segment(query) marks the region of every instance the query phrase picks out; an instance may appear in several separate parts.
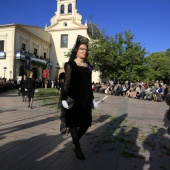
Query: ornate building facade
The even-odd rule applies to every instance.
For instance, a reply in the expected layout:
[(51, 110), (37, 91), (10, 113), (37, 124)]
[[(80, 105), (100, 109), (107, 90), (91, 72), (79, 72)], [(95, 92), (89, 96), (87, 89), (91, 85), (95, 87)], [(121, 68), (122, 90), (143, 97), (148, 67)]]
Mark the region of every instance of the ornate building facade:
[[(15, 79), (19, 76), (21, 76), (30, 69), (33, 69), (36, 75), (36, 78), (41, 79), (43, 78), (43, 70), (49, 69), (50, 77), (48, 78), (52, 80), (58, 78), (59, 74), (64, 71), (63, 67), (64, 63), (68, 61), (68, 59), (65, 55), (73, 46), (78, 35), (82, 35), (89, 38), (88, 33), (88, 23), (82, 24), (82, 16), (78, 12), (76, 8), (76, 0), (57, 0), (57, 10), (54, 16), (50, 19), (51, 25), (49, 26), (46, 25), (45, 29), (38, 27), (26, 25), (16, 24), (0, 25), (0, 63), (1, 61), (0, 70), (0, 77), (4, 77), (8, 78)], [(94, 82), (100, 82), (99, 72), (93, 72), (92, 78)]]

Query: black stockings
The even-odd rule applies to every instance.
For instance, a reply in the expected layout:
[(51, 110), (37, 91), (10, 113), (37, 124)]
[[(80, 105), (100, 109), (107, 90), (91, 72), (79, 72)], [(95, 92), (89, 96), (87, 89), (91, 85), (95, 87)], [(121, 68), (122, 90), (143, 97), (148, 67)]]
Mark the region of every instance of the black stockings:
[(75, 145), (75, 147), (80, 147), (80, 145), (79, 141), (81, 137), (85, 134), (88, 128), (89, 127), (83, 127), (77, 128), (78, 127), (74, 128), (70, 128), (70, 132), (73, 140), (73, 142)]
[(75, 154), (77, 158), (81, 160), (85, 160), (85, 156), (83, 155), (79, 141), (82, 136), (84, 135), (88, 128), (89, 127), (83, 127), (77, 128), (77, 127), (75, 128), (70, 128), (70, 132), (73, 140), (73, 144), (75, 144)]

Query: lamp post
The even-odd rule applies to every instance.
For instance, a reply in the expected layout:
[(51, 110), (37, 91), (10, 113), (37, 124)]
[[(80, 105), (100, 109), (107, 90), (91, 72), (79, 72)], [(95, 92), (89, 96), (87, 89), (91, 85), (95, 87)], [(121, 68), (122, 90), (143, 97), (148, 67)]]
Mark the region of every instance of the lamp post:
[(3, 67), (4, 71), (4, 77), (5, 79), (5, 75), (7, 67)]
[(11, 80), (12, 71), (10, 71), (10, 78)]

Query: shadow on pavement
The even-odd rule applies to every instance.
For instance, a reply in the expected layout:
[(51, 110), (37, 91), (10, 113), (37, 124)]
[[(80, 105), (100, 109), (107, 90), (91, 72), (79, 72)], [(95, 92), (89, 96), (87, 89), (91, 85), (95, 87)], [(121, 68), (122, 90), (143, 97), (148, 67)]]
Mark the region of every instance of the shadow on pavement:
[[(142, 170), (147, 163), (151, 169), (157, 170), (156, 166), (152, 160), (146, 161), (144, 156), (139, 153), (140, 148), (137, 144), (137, 140), (139, 132), (139, 129), (132, 126), (128, 131), (126, 125), (124, 125), (128, 114), (122, 114), (122, 115), (115, 117), (108, 115), (101, 115), (98, 119), (94, 120), (93, 125), (103, 124), (92, 131), (87, 132), (85, 136), (81, 140), (83, 152), (84, 152), (86, 156), (86, 160), (84, 161), (77, 160), (75, 156), (72, 148), (72, 144), (70, 136), (65, 136), (61, 134), (54, 135), (46, 134), (41, 134), (37, 136), (32, 137), (28, 139), (18, 140), (4, 144), (0, 149), (0, 169), (12, 169), (14, 170), (21, 169), (27, 170), (25, 169), (52, 169), (50, 170), (56, 169), (77, 170), (82, 169), (95, 170), (93, 169), (101, 170), (105, 169), (110, 170), (116, 170), (124, 168), (129, 168), (129, 166), (133, 166), (129, 169), (135, 169)], [(165, 155), (169, 153), (168, 147), (165, 147), (168, 140), (164, 135), (166, 130), (161, 128), (157, 131), (156, 135), (152, 134), (148, 135), (142, 144), (145, 149), (149, 152), (152, 159), (156, 159), (158, 158), (154, 155), (158, 155), (158, 150), (165, 152)], [(19, 131), (25, 128), (29, 128), (50, 122), (56, 120), (56, 117), (41, 120), (14, 127), (3, 129), (6, 133), (1, 133), (1, 135), (7, 134), (15, 131)], [(167, 168), (166, 163), (161, 168)], [(161, 147), (155, 151), (154, 148), (159, 147), (157, 146)], [(155, 140), (157, 143), (156, 145), (154, 144)], [(56, 126), (60, 126), (57, 123)], [(167, 156), (165, 160), (167, 162)], [(157, 144), (161, 143), (160, 145)]]
[(53, 117), (51, 117), (44, 119), (35, 121), (24, 124), (21, 124), (16, 126), (12, 126), (7, 128), (1, 129), (0, 134), (0, 136), (12, 133), (17, 131), (17, 132), (22, 130), (24, 129), (28, 129), (33, 127), (36, 126), (48, 123), (49, 122), (55, 121), (55, 120), (59, 118), (56, 116)]
[(18, 109), (7, 109), (9, 110), (5, 109), (7, 110), (0, 110), (0, 114), (5, 112), (16, 111)]

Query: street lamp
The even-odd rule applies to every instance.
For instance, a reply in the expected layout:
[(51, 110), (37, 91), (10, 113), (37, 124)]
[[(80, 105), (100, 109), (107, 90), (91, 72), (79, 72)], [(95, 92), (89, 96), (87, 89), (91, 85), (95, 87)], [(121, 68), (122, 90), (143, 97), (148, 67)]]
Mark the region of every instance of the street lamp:
[(4, 77), (5, 79), (5, 74), (7, 67), (3, 67), (4, 71)]
[(10, 71), (10, 78), (11, 80), (12, 71)]

